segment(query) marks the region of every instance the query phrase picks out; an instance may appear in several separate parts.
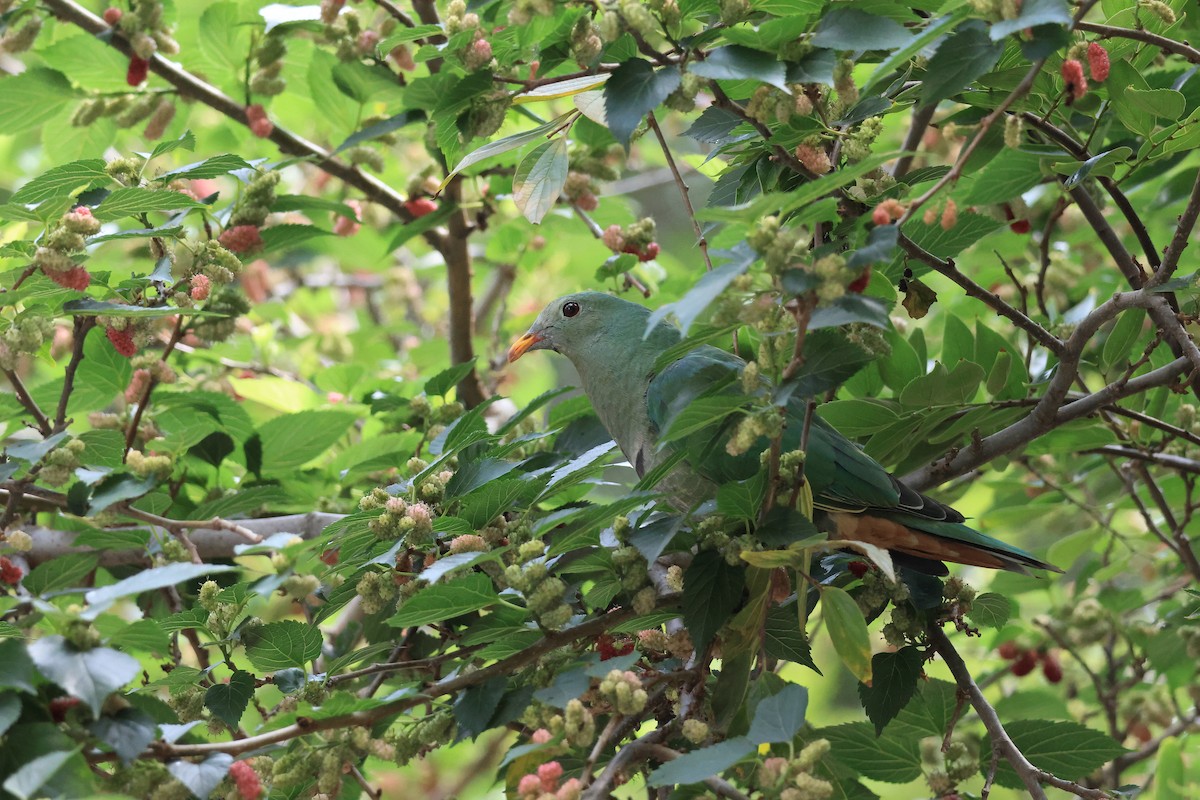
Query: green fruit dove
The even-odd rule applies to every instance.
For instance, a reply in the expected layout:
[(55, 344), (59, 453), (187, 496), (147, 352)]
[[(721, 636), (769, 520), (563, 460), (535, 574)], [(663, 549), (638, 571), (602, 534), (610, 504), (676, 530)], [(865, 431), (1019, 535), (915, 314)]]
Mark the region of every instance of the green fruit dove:
[[(659, 323), (647, 332), (650, 309), (600, 292), (580, 292), (553, 300), (507, 354), (511, 363), (530, 350), (551, 349), (571, 359), (597, 415), (640, 477), (673, 458), (676, 462), (657, 486), (677, 509), (685, 512), (715, 495), (719, 484), (750, 478), (761, 468), (760, 454), (770, 443), (762, 436), (744, 454), (732, 455), (724, 447), (738, 415), (660, 445), (659, 439), (679, 410), (698, 399), (740, 393), (745, 364), (740, 358), (712, 346), (699, 346), (670, 363), (659, 365), (660, 357), (682, 339), (680, 331), (668, 323)], [(821, 418), (813, 416), (805, 456), (805, 475), (813, 491), (814, 523), (834, 540), (864, 542), (890, 551), (898, 562), (934, 574), (945, 574), (944, 561), (1026, 573), (1029, 568), (1059, 571), (1030, 554), (968, 527), (959, 512), (906, 486)], [(781, 451), (798, 450), (808, 399), (792, 397), (785, 410)]]

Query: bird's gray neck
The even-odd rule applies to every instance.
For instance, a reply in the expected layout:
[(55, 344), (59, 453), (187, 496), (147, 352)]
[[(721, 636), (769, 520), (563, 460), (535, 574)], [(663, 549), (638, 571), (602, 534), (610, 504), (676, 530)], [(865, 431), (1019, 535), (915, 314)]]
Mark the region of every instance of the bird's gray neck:
[(647, 388), (655, 373), (655, 362), (660, 354), (680, 339), (678, 329), (660, 324), (645, 341), (640, 336), (641, 330), (631, 331), (629, 336), (619, 342), (618, 352), (605, 352), (603, 347), (595, 347), (568, 354), (578, 370), (583, 387), (601, 421), (632, 465), (640, 471), (652, 467), (654, 447), (646, 400)]

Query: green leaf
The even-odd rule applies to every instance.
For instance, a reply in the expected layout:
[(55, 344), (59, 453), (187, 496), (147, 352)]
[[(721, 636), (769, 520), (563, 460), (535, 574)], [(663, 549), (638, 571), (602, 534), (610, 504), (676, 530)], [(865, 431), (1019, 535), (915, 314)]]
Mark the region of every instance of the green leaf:
[(539, 145), (526, 155), (518, 165), (513, 178), (513, 200), (517, 207), (532, 224), (539, 224), (554, 205), (560, 195), (566, 180), (569, 165), (568, 144), (565, 137), (561, 136)]
[(209, 81), (218, 84), (236, 84), (242, 77), (248, 53), (251, 27), (243, 22), (258, 22), (249, 12), (243, 18), (243, 11), (238, 3), (228, 1), (215, 3), (207, 7), (199, 17), (196, 34), (199, 46), (194, 54), (197, 67)]
[(317, 628), (295, 620), (285, 620), (247, 628), (241, 633), (247, 656), (256, 669), (266, 672), (296, 667), (302, 668), (321, 654), (322, 632)]
[(294, 248), (312, 239), (333, 236), (332, 232), (317, 227), (313, 225), (295, 224), (280, 224), (263, 229), (260, 233), (263, 245), (261, 252), (265, 253)]
[(921, 651), (909, 645), (893, 653), (886, 652), (875, 654), (872, 658), (872, 685), (860, 683), (858, 687), (859, 696), (868, 717), (874, 725), (876, 734), (881, 734), (884, 728), (910, 701), (917, 689), (924, 661)]
[(234, 759), (230, 754), (217, 753), (207, 757), (203, 762), (195, 763), (183, 759), (179, 759), (169, 762), (167, 766), (168, 771), (197, 798), (207, 798), (225, 778)]
[(175, 139), (164, 141), (157, 143), (149, 155), (147, 160), (152, 160), (158, 157), (179, 149), (185, 150), (189, 152), (194, 152), (196, 145), (196, 141), (194, 133), (189, 129)]
[(27, 800), (42, 796), (41, 790), (78, 750), (58, 750), (39, 756), (23, 764), (4, 781), (3, 789), (21, 800)]
[[(0, 736), (3, 736), (8, 729), (17, 721), (21, 713), (22, 704), (20, 698), (14, 693), (9, 692), (0, 694)], [(585, 685), (584, 690), (588, 687)]]
[(719, 80), (729, 80), (752, 79), (775, 86), (790, 93), (787, 82), (786, 65), (771, 54), (739, 45), (731, 45), (712, 50), (703, 61), (692, 62), (688, 68), (689, 72), (707, 78)]
[(745, 273), (753, 261), (751, 257), (737, 256), (731, 261), (703, 274), (680, 300), (661, 306), (650, 314), (643, 339), (662, 320), (669, 314), (674, 315), (684, 336), (686, 336), (697, 317), (739, 276)]
[[(151, 319), (179, 315), (179, 308), (172, 306), (148, 307), (95, 300), (89, 297), (85, 297), (63, 304), (63, 313), (73, 316), (124, 316)], [(217, 317), (225, 315), (198, 309), (192, 309), (187, 312), (189, 316), (202, 317)], [(115, 353), (113, 348), (105, 343), (104, 348)], [(94, 338), (100, 340), (106, 338), (97, 334)], [(121, 358), (128, 365), (128, 359)]]
[(1132, 88), (1126, 88), (1124, 92), (1124, 101), (1134, 108), (1158, 118), (1163, 118), (1173, 122), (1178, 120), (1184, 113), (1186, 102), (1184, 95), (1172, 89), (1151, 89), (1143, 90)]
[(84, 701), (98, 718), (105, 701), (110, 694), (124, 686), (139, 674), (141, 667), (137, 660), (128, 655), (109, 648), (101, 647), (85, 651), (77, 650), (62, 637), (54, 635), (43, 637), (28, 646), (29, 655), (42, 675), (60, 686), (70, 694)]
[(108, 181), (109, 177), (105, 171), (105, 162), (100, 159), (85, 159), (57, 166), (28, 182), (10, 197), (8, 202), (22, 204), (35, 205), (49, 199), (69, 196), (78, 188), (96, 181)]
[(568, 118), (575, 112), (567, 112), (548, 122), (536, 127), (486, 144), (466, 155), (450, 172), (442, 184), (442, 189), (454, 175), (474, 165), (491, 157), (516, 149), (545, 136), (565, 125)]
[(356, 415), (350, 412), (329, 410), (309, 410), (273, 418), (259, 428), (263, 450), (263, 472), (292, 470), (305, 464), (323, 453), (344, 436), (356, 420)]
[(1066, 0), (1024, 0), (1017, 18), (997, 22), (992, 25), (990, 35), (993, 40), (999, 40), (1011, 34), (1041, 25), (1070, 25), (1071, 15)]
[(634, 131), (645, 115), (659, 105), (680, 85), (681, 79), (678, 67), (673, 65), (655, 70), (649, 62), (635, 58), (620, 64), (613, 72), (604, 89), (606, 115), (609, 129), (617, 140), (627, 148)]
[(85, 598), (90, 607), (81, 615), (86, 619), (94, 619), (97, 614), (117, 599), (138, 595), (144, 592), (184, 583), (201, 576), (235, 571), (236, 567), (216, 564), (195, 564), (179, 562), (141, 571), (116, 583), (87, 592)]
[(745, 582), (745, 568), (729, 565), (721, 554), (714, 550), (699, 552), (685, 572), (682, 606), (682, 619), (691, 636), (697, 652), (703, 652), (740, 603)]
[(0, 640), (0, 689), (14, 689), (28, 693), (36, 691), (34, 682), (35, 674), (34, 662), (30, 659), (24, 640), (5, 638)]
[[(842, 764), (849, 765), (864, 777), (889, 783), (905, 783), (918, 779), (922, 773), (918, 739), (897, 736), (890, 728), (883, 736), (878, 737), (869, 722), (855, 722), (822, 729), (816, 732), (820, 737), (829, 739), (833, 758)], [(945, 730), (936, 735), (944, 736)]]
[(929, 61), (920, 92), (922, 106), (933, 105), (956, 94), (971, 85), (976, 79), (992, 70), (1005, 50), (1003, 43), (992, 41), (987, 26), (982, 20), (968, 20), (938, 47), (937, 51)]
[(796, 602), (790, 604), (772, 607), (768, 610), (764, 628), (764, 648), (770, 657), (788, 661), (805, 666), (820, 674), (819, 670), (812, 659), (810, 644), (804, 632), (800, 630)]
[(384, 120), (357, 131), (341, 143), (332, 153), (334, 155), (354, 146), (393, 132), (411, 123), (424, 121), (427, 116), (425, 112), (419, 109), (403, 111)]
[(851, 438), (868, 435), (895, 423), (899, 418), (895, 410), (879, 401), (854, 399), (834, 401), (817, 406), (817, 414), (844, 435)]
[(23, 587), (35, 596), (79, 585), (83, 578), (94, 570), (99, 561), (99, 557), (93, 554), (79, 553), (69, 553), (42, 563), (35, 567), (23, 581)]
[(985, 376), (983, 368), (973, 362), (961, 361), (951, 371), (947, 371), (944, 365), (938, 362), (929, 374), (914, 379), (900, 392), (900, 404), (913, 408), (927, 408), (937, 406), (963, 404), (970, 402), (974, 397)]
[(1068, 190), (1075, 188), (1091, 175), (1102, 176), (1111, 176), (1115, 171), (1116, 166), (1126, 163), (1133, 154), (1132, 148), (1122, 146), (1101, 153), (1088, 159), (1081, 164), (1075, 161), (1069, 161), (1059, 162), (1053, 165), (1054, 169), (1061, 174), (1070, 174), (1063, 184), (1064, 188)]
[(901, 24), (890, 18), (872, 15), (852, 8), (835, 8), (823, 16), (811, 41), (814, 47), (836, 50), (890, 50), (907, 46), (914, 37)]
[(792, 396), (807, 397), (816, 396), (836, 387), (851, 377), (873, 358), (859, 347), (848, 340), (839, 330), (813, 330), (807, 335), (804, 345), (804, 362), (794, 376), (781, 386), (775, 397), (776, 405), (784, 405)]
[[(117, 649), (124, 651), (131, 650), (159, 655), (166, 655), (170, 653), (170, 640), (167, 634), (155, 620), (143, 619), (123, 626), (120, 630), (108, 637), (107, 643)], [(108, 619), (110, 615), (105, 615), (99, 619)]]
[(987, 592), (977, 596), (971, 603), (971, 609), (966, 616), (978, 626), (1000, 629), (1006, 624), (1012, 612), (1012, 605), (1008, 597), (997, 593)]
[(718, 487), (716, 500), (719, 512), (732, 518), (749, 520), (756, 519), (761, 508), (766, 492), (766, 471), (762, 470), (749, 479), (727, 483)]
[(227, 683), (217, 683), (209, 687), (205, 694), (204, 704), (212, 713), (225, 722), (234, 730), (238, 727), (243, 714), (254, 694), (255, 684), (254, 677), (245, 671), (237, 670), (230, 677)]
[(93, 210), (93, 215), (100, 221), (112, 221), (125, 217), (152, 212), (205, 207), (204, 205), (187, 195), (178, 192), (166, 190), (155, 190), (137, 187), (127, 187), (114, 190)]
[(646, 779), (646, 785), (652, 788), (697, 783), (722, 772), (753, 753), (755, 749), (755, 744), (745, 737), (735, 737), (720, 743), (690, 751), (656, 768)]
[(1128, 360), (1146, 321), (1146, 313), (1140, 309), (1127, 309), (1119, 315), (1116, 322), (1110, 331), (1104, 343), (1101, 360), (1103, 371), (1107, 373), (1115, 368), (1124, 368)]
[(38, 127), (56, 117), (77, 93), (63, 74), (55, 70), (34, 66), (17, 75), (10, 75), (3, 78), (3, 89), (0, 93), (0, 119), (4, 120), (4, 134), (10, 136)]
[[(1036, 766), (1065, 780), (1078, 781), (1127, 750), (1105, 734), (1074, 722), (1033, 720), (1016, 720), (1006, 723), (1005, 728), (1018, 749)], [(996, 773), (996, 784), (1010, 788), (1019, 789), (1024, 785), (1011, 766), (1002, 758)], [(985, 770), (990, 762), (989, 754), (984, 753), (980, 763)]]
[(88, 727), (90, 732), (110, 747), (126, 766), (135, 760), (158, 735), (158, 727), (154, 720), (145, 712), (131, 708), (123, 708), (111, 716), (104, 716), (91, 723)]
[(165, 172), (155, 178), (157, 182), (167, 183), (174, 180), (185, 179), (189, 180), (215, 178), (239, 170), (252, 170), (253, 166), (239, 156), (232, 154), (221, 154)]
[(821, 605), (828, 630), (836, 651), (847, 668), (863, 683), (869, 683), (872, 678), (871, 652), (868, 629), (863, 615), (854, 599), (844, 590), (837, 587), (827, 586), (821, 588)]
[(92, 487), (87, 509), (89, 515), (94, 515), (117, 503), (143, 496), (152, 490), (162, 481), (154, 474), (142, 477), (123, 472), (109, 475)]
[(754, 745), (790, 742), (804, 725), (808, 699), (808, 690), (796, 683), (789, 683), (780, 691), (758, 704), (747, 736)]
[(425, 588), (403, 603), (396, 614), (387, 621), (394, 627), (412, 627), (442, 621), (491, 606), (498, 603), (500, 599), (490, 579), (484, 574), (475, 573), (444, 583), (439, 583)]
[(1037, 185), (1042, 179), (1040, 165), (1042, 156), (1024, 151), (1005, 148), (984, 166), (974, 179), (961, 204), (996, 204), (1015, 198)]

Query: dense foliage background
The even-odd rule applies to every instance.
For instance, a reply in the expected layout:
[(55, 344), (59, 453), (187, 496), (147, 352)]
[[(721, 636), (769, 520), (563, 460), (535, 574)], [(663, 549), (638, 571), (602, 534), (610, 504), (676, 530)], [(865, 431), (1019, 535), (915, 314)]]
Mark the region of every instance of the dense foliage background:
[[(867, 0), (727, 0), (284, 3), (0, 0), (0, 426), (0, 792), (6, 797), (558, 797), (872, 798), (1045, 796), (1183, 798), (1200, 794), (1200, 564), (1194, 539), (1200, 454), (1200, 351), (1193, 340), (1200, 286), (1188, 246), (1200, 207), (1200, 23), (1187, 0)], [(505, 349), (553, 296), (583, 288), (608, 289), (664, 310), (697, 342), (737, 348), (768, 385), (730, 403), (702, 397), (672, 421), (668, 437), (739, 419), (732, 445), (777, 433), (778, 407), (798, 395), (890, 469), (975, 518), (981, 528), (1063, 568), (1063, 575), (1028, 576), (955, 566), (945, 582), (896, 569), (885, 553), (833, 550), (797, 509), (775, 504), (781, 480), (803, 488), (798, 456), (769, 459), (760, 478), (723, 487), (707, 515), (678, 516), (625, 466), (556, 355), (504, 365)]]

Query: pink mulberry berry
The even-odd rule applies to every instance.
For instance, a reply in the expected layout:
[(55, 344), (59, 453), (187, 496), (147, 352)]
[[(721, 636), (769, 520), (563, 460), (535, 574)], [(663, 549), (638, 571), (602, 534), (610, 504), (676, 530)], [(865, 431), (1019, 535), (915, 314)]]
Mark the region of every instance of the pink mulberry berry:
[(149, 370), (142, 368), (134, 371), (129, 384), (126, 389), (124, 395), (127, 403), (136, 403), (140, 402), (151, 379), (151, 374)]
[(832, 166), (827, 153), (822, 149), (806, 143), (802, 143), (795, 148), (795, 155), (802, 165), (815, 174), (822, 175), (831, 171)]
[(118, 353), (128, 358), (136, 354), (138, 349), (133, 337), (132, 333), (129, 329), (119, 330), (112, 328), (107, 328), (106, 333), (107, 337)]
[(957, 206), (954, 200), (949, 200), (941, 216), (940, 225), (945, 230), (950, 230), (957, 224), (958, 218)]
[(262, 786), (260, 778), (252, 766), (247, 761), (236, 761), (230, 767), (229, 773), (234, 782), (238, 792), (243, 800), (257, 800), (262, 794)]
[(234, 253), (250, 253), (262, 248), (263, 242), (258, 227), (253, 225), (239, 225), (224, 231), (218, 238), (219, 243), (228, 250)]
[(517, 794), (522, 797), (539, 794), (541, 789), (541, 782), (538, 776), (534, 774), (528, 774), (522, 777), (518, 785)]
[(207, 275), (198, 274), (192, 277), (190, 283), (190, 296), (193, 301), (201, 302), (210, 296), (211, 288), (211, 282)]
[(603, 243), (611, 250), (615, 252), (622, 252), (625, 247), (625, 241), (623, 235), (621, 226), (614, 224), (607, 227), (603, 233), (602, 238)]
[(1075, 59), (1068, 59), (1063, 62), (1061, 73), (1065, 83), (1065, 90), (1074, 100), (1078, 100), (1084, 96), (1089, 88), (1083, 73), (1082, 63)]
[(267, 138), (274, 131), (274, 126), (267, 116), (264, 107), (260, 104), (253, 104), (246, 107), (245, 111), (248, 124), (253, 134), (259, 138)]
[(552, 792), (556, 790), (558, 781), (563, 773), (563, 769), (559, 761), (550, 761), (538, 767), (537, 772), (541, 785), (542, 790), (546, 792)]
[(1093, 79), (1097, 81), (1103, 81), (1108, 77), (1110, 70), (1110, 60), (1108, 52), (1102, 45), (1097, 42), (1092, 42), (1088, 44), (1087, 57), (1089, 64), (1089, 70)]
[(104, 21), (111, 26), (116, 26), (119, 22), (123, 15), (122, 9), (114, 7), (107, 7), (102, 14)]
[(347, 200), (345, 204), (351, 208), (354, 212), (353, 218), (338, 214), (333, 224), (333, 232), (339, 236), (346, 237), (355, 235), (361, 228), (362, 208), (358, 200)]

